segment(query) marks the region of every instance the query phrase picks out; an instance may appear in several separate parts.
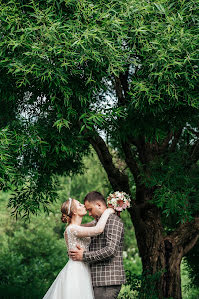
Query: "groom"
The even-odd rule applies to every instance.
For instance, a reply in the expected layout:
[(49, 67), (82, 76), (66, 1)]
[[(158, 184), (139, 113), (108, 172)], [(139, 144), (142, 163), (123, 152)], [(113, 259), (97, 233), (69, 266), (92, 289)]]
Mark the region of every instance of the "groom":
[[(70, 256), (73, 260), (86, 262), (90, 264), (91, 273), (95, 299), (116, 299), (124, 282), (125, 284), (125, 273), (124, 271), (122, 254), (123, 250), (124, 228), (122, 220), (115, 214), (111, 214), (108, 219), (103, 233), (95, 237), (92, 237), (89, 251), (85, 251), (80, 247), (76, 250), (69, 252)], [(96, 191), (92, 191), (85, 196), (84, 203), (86, 208), (90, 216), (94, 217), (97, 222), (100, 217), (107, 208), (105, 199), (102, 194)]]

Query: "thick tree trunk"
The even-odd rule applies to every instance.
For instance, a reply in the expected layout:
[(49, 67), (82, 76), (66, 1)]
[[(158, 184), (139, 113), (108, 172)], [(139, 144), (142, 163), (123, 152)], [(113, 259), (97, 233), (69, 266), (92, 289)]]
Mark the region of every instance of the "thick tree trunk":
[[(147, 189), (140, 178), (139, 167), (129, 145), (123, 142), (122, 145), (124, 151), (126, 163), (133, 175), (136, 185), (136, 200), (132, 200), (132, 206), (130, 212), (134, 227), (138, 246), (143, 268), (143, 273), (148, 279), (152, 275), (149, 286), (154, 283), (157, 296), (161, 299), (171, 298), (178, 299), (182, 299), (181, 289), (180, 266), (182, 258), (197, 242), (199, 235), (199, 216), (195, 217), (192, 223), (185, 223), (179, 226), (174, 232), (169, 235), (165, 234), (161, 220), (160, 210), (149, 202), (153, 197), (154, 189)], [(92, 144), (107, 174), (112, 187), (115, 191), (119, 190), (124, 191), (130, 194), (129, 181), (128, 176), (114, 165), (112, 157), (107, 146), (101, 137), (96, 134), (94, 138), (88, 137), (88, 141)], [(152, 160), (154, 148), (149, 143), (146, 147), (145, 141), (141, 139), (141, 142), (136, 143), (140, 148), (140, 160), (146, 169), (147, 160)], [(144, 289), (145, 294), (142, 298), (146, 298), (147, 289)], [(146, 299), (155, 298), (154, 296), (149, 295)], [(175, 137), (172, 145), (176, 146)], [(169, 139), (164, 141), (167, 145)], [(160, 150), (163, 150), (164, 145)], [(156, 152), (159, 149), (155, 148)], [(154, 277), (158, 279), (153, 280)]]
[[(180, 299), (182, 298), (181, 289), (180, 266), (183, 254), (183, 249), (176, 244), (174, 240), (164, 235), (158, 208), (152, 205), (147, 203), (148, 198), (150, 195), (146, 190), (143, 192), (137, 192), (137, 202), (136, 207), (132, 213), (132, 219), (134, 224), (138, 247), (142, 262), (143, 270), (143, 274), (147, 277), (154, 275), (151, 279), (149, 287), (154, 283), (154, 290), (160, 299), (169, 298)], [(140, 200), (142, 196), (145, 201)], [(138, 204), (141, 201), (143, 203)]]
[(164, 274), (161, 278), (161, 289), (163, 290), (163, 294), (165, 298), (169, 298), (173, 297), (174, 298), (180, 299), (182, 298), (181, 285), (180, 266), (183, 255), (183, 248), (181, 247), (175, 246), (169, 239), (165, 239), (167, 240), (164, 240), (164, 250), (165, 268), (165, 272)]

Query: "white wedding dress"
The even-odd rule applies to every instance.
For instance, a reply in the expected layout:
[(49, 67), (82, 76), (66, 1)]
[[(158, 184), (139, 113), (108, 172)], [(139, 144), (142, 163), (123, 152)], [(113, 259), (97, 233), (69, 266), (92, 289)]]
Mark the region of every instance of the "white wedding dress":
[[(89, 266), (81, 261), (74, 261), (70, 258), (68, 262), (65, 266), (61, 271), (43, 298), (44, 299), (94, 299), (94, 295), (93, 290)], [(77, 249), (76, 246), (78, 244), (87, 251), (89, 251), (90, 237), (98, 235), (102, 233), (106, 224), (106, 222), (110, 214), (113, 213), (113, 209), (107, 209), (102, 215), (99, 220), (96, 226), (88, 227), (81, 226), (70, 224), (66, 229), (64, 233), (64, 237), (66, 242), (67, 249), (72, 250)]]

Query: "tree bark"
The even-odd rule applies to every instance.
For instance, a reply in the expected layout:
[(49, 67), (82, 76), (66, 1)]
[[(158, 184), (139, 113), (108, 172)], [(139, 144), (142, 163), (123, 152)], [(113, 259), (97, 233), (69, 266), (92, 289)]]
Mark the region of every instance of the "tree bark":
[(165, 272), (161, 278), (160, 285), (164, 297), (162, 298), (171, 298), (181, 299), (182, 297), (181, 286), (180, 265), (182, 260), (183, 254), (183, 248), (180, 246), (176, 246), (173, 242), (173, 240), (165, 239), (163, 245), (164, 243), (164, 258), (165, 264), (164, 268)]
[[(143, 203), (144, 204), (136, 205), (136, 210), (132, 219), (134, 224), (136, 237), (143, 268), (143, 275), (147, 278), (151, 277), (149, 282), (147, 279), (147, 285), (143, 286), (143, 292), (149, 291), (148, 297), (157, 294), (157, 297), (161, 299), (166, 298), (182, 299), (181, 292), (180, 265), (183, 254), (182, 248), (175, 246), (172, 241), (164, 237), (163, 228), (161, 222), (159, 210), (155, 206)], [(148, 288), (151, 284), (152, 288)]]
[[(180, 266), (183, 256), (194, 246), (198, 239), (199, 231), (198, 232), (199, 227), (198, 218), (192, 223), (187, 223), (179, 225), (179, 228), (170, 235), (165, 235), (161, 221), (160, 212), (156, 206), (148, 203), (149, 199), (153, 197), (153, 192), (147, 189), (143, 189), (137, 191), (136, 198), (136, 203), (135, 208), (130, 211), (135, 230), (136, 237), (143, 268), (143, 275), (147, 278), (151, 277), (151, 279), (148, 283), (147, 287), (150, 292), (150, 285), (154, 284), (154, 292), (156, 292), (158, 298), (162, 299), (169, 298), (180, 299), (182, 298), (181, 285)], [(143, 292), (146, 292), (146, 290), (143, 285)]]

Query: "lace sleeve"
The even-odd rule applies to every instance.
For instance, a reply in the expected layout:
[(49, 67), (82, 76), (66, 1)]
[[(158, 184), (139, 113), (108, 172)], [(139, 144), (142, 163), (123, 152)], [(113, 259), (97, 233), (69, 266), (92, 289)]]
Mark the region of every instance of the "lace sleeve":
[(67, 251), (69, 247), (68, 237), (67, 232), (65, 229), (64, 236), (64, 237), (66, 245)]
[(92, 221), (87, 223), (81, 224), (81, 226), (86, 227), (92, 227), (96, 225), (97, 221), (95, 220)]
[(105, 227), (107, 221), (111, 213), (112, 215), (115, 211), (111, 208), (107, 208), (109, 209), (106, 209), (100, 218), (96, 226), (91, 227), (87, 227), (75, 225), (71, 225), (71, 226), (70, 230), (78, 237), (89, 237), (96, 236), (102, 233)]

